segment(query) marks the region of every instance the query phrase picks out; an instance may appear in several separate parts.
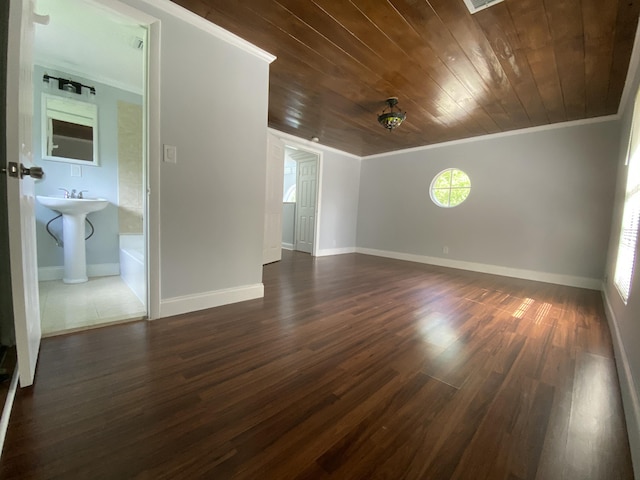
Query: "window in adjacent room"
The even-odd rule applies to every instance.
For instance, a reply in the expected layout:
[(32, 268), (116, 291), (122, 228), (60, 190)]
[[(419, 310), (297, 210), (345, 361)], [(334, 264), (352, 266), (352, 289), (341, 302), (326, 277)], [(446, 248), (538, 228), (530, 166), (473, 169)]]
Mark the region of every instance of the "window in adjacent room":
[(288, 203), (296, 203), (296, 188), (297, 168), (297, 164), (295, 160), (291, 159), (287, 156), (285, 159), (284, 168), (283, 197), (283, 202)]
[(627, 303), (634, 275), (635, 256), (640, 216), (640, 158), (640, 121), (637, 117), (640, 113), (640, 95), (637, 94), (635, 100), (629, 146), (626, 160), (627, 170), (627, 179), (618, 252), (614, 276), (614, 282), (625, 304)]
[(446, 208), (454, 207), (464, 202), (470, 193), (471, 185), (470, 179), (466, 173), (458, 169), (450, 168), (439, 173), (433, 180), (430, 187), (430, 194), (431, 198), (436, 205)]

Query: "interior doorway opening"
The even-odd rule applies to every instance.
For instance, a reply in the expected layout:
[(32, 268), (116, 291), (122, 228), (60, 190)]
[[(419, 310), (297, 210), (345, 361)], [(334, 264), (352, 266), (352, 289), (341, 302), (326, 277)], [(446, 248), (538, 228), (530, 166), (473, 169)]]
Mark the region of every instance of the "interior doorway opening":
[(290, 250), (294, 250), (312, 254), (317, 241), (317, 222), (319, 155), (315, 153), (296, 146), (285, 145), (284, 152), (283, 205), (282, 234), (282, 248)]
[[(34, 47), (34, 136), (34, 162), (45, 169), (47, 176), (35, 186), (36, 195), (54, 197), (64, 195), (73, 198), (82, 191), (85, 198), (104, 198), (109, 202), (105, 209), (87, 214), (88, 222), (83, 225), (85, 258), (81, 275), (69, 276), (65, 222), (56, 211), (36, 203), (36, 229), (38, 244), (38, 270), (41, 328), (44, 336), (148, 317), (147, 200), (148, 183), (147, 140), (147, 72), (149, 45), (149, 26), (130, 16), (129, 11), (118, 2), (103, 0), (96, 2), (74, 2), (71, 9), (68, 0), (38, 0), (39, 12), (49, 15), (49, 23), (36, 28)], [(72, 155), (63, 155), (60, 148), (50, 153), (43, 146), (49, 145), (49, 110), (40, 98), (56, 98), (61, 104), (92, 105), (96, 115), (92, 162), (82, 162)], [(68, 79), (83, 86), (79, 92), (59, 88), (59, 82), (42, 80), (49, 78)], [(108, 51), (96, 61), (95, 51)]]

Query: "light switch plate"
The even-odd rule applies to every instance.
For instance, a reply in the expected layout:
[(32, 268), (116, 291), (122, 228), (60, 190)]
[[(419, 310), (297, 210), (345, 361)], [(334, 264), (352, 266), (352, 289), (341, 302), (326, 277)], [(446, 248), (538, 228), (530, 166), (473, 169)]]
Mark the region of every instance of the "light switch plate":
[(73, 177), (81, 177), (82, 175), (82, 167), (79, 165), (73, 165), (72, 163), (71, 168), (71, 172), (70, 176)]
[(177, 148), (176, 146), (166, 145), (165, 143), (164, 148), (164, 155), (163, 160), (165, 161), (163, 162), (176, 164), (177, 162)]

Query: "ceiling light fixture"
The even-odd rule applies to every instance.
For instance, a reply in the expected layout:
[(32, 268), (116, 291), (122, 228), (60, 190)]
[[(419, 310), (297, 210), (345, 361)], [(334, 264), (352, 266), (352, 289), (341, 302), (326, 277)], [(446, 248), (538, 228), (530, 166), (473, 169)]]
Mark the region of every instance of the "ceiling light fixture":
[(82, 88), (86, 88), (89, 89), (90, 94), (95, 95), (96, 91), (95, 87), (90, 86), (82, 84), (78, 82), (66, 79), (56, 77), (44, 74), (43, 78), (43, 82), (48, 84), (52, 80), (58, 80), (58, 89), (77, 94), (82, 94)]
[[(378, 117), (378, 122), (385, 128), (390, 131), (398, 127), (405, 120), (406, 116), (406, 112), (402, 112), (398, 106), (397, 108), (398, 101), (398, 97), (391, 97), (386, 100), (386, 105), (382, 112)], [(398, 110), (394, 112), (394, 108)]]

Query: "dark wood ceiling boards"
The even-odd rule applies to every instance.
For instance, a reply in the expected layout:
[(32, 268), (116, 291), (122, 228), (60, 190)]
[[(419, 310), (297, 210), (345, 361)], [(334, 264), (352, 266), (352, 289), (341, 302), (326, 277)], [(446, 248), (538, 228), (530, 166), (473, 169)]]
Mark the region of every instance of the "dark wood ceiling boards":
[[(461, 0), (173, 0), (184, 7), (277, 56), (270, 68), (269, 125), (275, 129), (307, 139), (317, 135), (323, 144), (361, 156), (552, 123), (616, 114), (624, 86), (640, 10), (640, 0), (508, 0), (471, 15)], [(390, 133), (376, 122), (389, 96), (399, 97), (399, 106), (408, 113), (405, 123)]]

